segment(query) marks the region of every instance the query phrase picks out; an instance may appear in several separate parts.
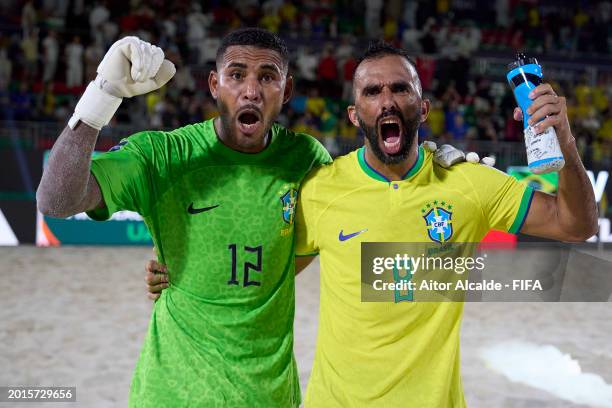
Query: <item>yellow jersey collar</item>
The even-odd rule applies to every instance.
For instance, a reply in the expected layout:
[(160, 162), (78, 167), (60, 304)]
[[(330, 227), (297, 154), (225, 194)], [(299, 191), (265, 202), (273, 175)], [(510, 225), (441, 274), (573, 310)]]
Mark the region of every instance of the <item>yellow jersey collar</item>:
[[(359, 165), (366, 175), (376, 180), (388, 183), (392, 182), (368, 164), (365, 158), (365, 146), (360, 147), (357, 153)], [(413, 165), (402, 178), (402, 180), (406, 180), (416, 174), (421, 168), (423, 164), (424, 160), (424, 154), (423, 147), (419, 145), (418, 150), (418, 156), (416, 161)]]

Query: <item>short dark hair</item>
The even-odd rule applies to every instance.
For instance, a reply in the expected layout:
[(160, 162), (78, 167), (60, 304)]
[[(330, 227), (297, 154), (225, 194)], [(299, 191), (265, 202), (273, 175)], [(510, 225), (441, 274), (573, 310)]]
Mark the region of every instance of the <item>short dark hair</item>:
[(414, 59), (404, 50), (400, 48), (397, 48), (381, 40), (370, 42), (366, 51), (362, 55), (359, 59), (357, 66), (359, 65), (364, 61), (368, 60), (381, 58), (385, 56), (392, 55), (396, 55), (405, 58), (416, 70), (416, 63)]
[[(400, 48), (397, 48), (381, 40), (370, 42), (366, 51), (361, 55), (355, 68), (354, 74), (360, 65), (365, 61), (376, 59), (391, 55), (399, 56), (403, 58), (411, 64), (413, 68), (417, 71), (415, 60), (411, 57), (409, 53)], [(421, 91), (422, 95), (422, 89), (420, 79), (417, 72), (416, 78), (418, 82), (418, 87)], [(355, 91), (353, 82), (353, 96)]]
[(287, 68), (289, 63), (289, 54), (288, 49), (284, 41), (276, 35), (264, 29), (252, 27), (248, 27), (235, 30), (226, 35), (222, 40), (216, 55), (216, 62), (219, 66), (227, 49), (231, 46), (252, 46), (264, 49), (269, 49), (277, 52), (280, 54), (284, 67), (282, 68)]

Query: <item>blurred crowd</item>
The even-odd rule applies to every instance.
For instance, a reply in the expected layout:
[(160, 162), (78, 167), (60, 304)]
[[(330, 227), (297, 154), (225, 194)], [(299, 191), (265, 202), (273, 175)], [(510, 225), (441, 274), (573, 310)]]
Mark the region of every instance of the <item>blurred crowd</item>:
[[(65, 122), (108, 47), (123, 35), (135, 35), (162, 47), (178, 69), (169, 87), (123, 104), (114, 121), (142, 128), (173, 128), (217, 115), (216, 106), (208, 93), (207, 80), (221, 37), (229, 30), (243, 26), (260, 26), (280, 34), (290, 44), (296, 88), (292, 99), (278, 120), (287, 126), (320, 137), (333, 154), (340, 144), (357, 140), (357, 129), (349, 123), (345, 109), (351, 100), (351, 83), (359, 52), (371, 38), (382, 38), (414, 54), (425, 93), (433, 102), (428, 122), (420, 129), (423, 137), (458, 143), (471, 140), (498, 141), (519, 141), (523, 129), (511, 119), (514, 99), (502, 76), (496, 80), (474, 72), (471, 61), (474, 56), (498, 53), (510, 58), (517, 51), (564, 60), (596, 59), (611, 62), (612, 34), (610, 1), (565, 1), (562, 8), (557, 1), (515, 0), (438, 0), (434, 1), (368, 0), (347, 1), (312, 0), (172, 1), (109, 0), (105, 1), (64, 0), (8, 1), (0, 5), (0, 107), (4, 115), (0, 120)], [(568, 97), (569, 113), (575, 133), (589, 160), (609, 167), (612, 147), (612, 114), (608, 106), (612, 96), (612, 69), (576, 80), (554, 83), (558, 93)]]

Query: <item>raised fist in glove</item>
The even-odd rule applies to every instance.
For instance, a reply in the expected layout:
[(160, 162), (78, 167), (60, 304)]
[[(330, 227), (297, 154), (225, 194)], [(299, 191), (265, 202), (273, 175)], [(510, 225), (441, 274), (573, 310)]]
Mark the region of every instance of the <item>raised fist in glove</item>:
[(172, 62), (164, 58), (164, 52), (160, 48), (133, 36), (127, 36), (115, 42), (107, 52), (97, 69), (98, 75), (89, 85), (75, 108), (74, 113), (68, 124), (73, 130), (79, 120), (94, 128), (99, 130), (108, 123), (118, 108), (123, 98), (144, 94), (158, 89), (168, 82), (174, 75), (176, 70)]

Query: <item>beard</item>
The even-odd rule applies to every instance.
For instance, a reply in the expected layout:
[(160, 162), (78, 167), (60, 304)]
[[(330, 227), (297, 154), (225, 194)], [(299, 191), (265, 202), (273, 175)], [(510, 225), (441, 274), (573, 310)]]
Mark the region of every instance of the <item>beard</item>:
[(231, 115), (227, 106), (223, 101), (222, 102), (219, 97), (217, 100), (217, 106), (219, 113), (219, 117), (222, 130), (227, 140), (234, 140), (235, 137), (232, 124), (235, 123), (235, 116)]
[[(384, 164), (389, 165), (399, 164), (407, 159), (415, 142), (415, 136), (420, 124), (420, 116), (418, 111), (411, 117), (407, 117), (399, 111), (395, 109), (391, 109), (382, 113), (377, 119), (374, 126), (369, 126), (357, 115), (358, 122), (371, 146), (372, 151), (377, 159)], [(400, 122), (402, 138), (400, 148), (398, 152), (394, 154), (388, 154), (381, 149), (379, 141), (383, 137), (378, 134), (378, 125), (379, 121), (390, 115), (394, 115), (399, 118)]]

